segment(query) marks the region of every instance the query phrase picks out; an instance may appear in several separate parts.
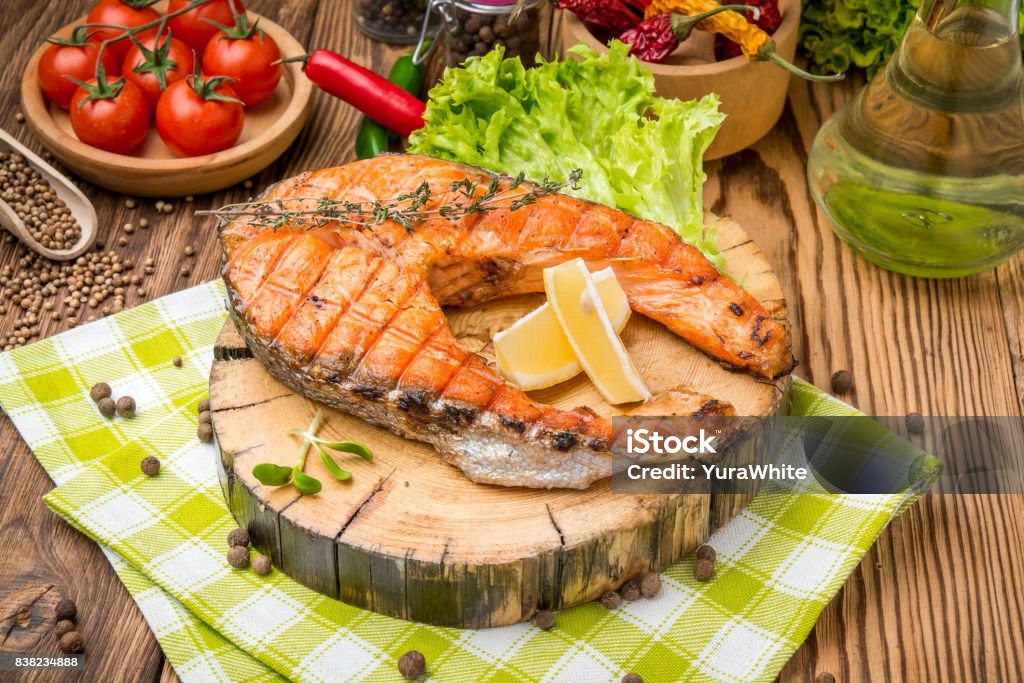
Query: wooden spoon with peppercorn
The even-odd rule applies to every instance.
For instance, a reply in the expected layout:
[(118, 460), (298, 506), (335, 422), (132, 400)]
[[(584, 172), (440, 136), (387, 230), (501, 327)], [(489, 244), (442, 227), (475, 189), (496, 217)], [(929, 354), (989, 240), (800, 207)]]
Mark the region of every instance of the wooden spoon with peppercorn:
[(98, 219), (93, 205), (71, 181), (23, 145), (5, 130), (0, 129), (0, 153), (15, 153), (21, 155), (25, 161), (48, 185), (44, 190), (53, 190), (57, 207), (51, 214), (61, 211), (62, 204), (80, 229), (80, 234), (74, 244), (67, 248), (55, 249), (46, 246), (36, 238), (14, 206), (0, 198), (0, 226), (4, 227), (30, 248), (48, 259), (62, 261), (74, 259), (89, 249), (96, 240)]

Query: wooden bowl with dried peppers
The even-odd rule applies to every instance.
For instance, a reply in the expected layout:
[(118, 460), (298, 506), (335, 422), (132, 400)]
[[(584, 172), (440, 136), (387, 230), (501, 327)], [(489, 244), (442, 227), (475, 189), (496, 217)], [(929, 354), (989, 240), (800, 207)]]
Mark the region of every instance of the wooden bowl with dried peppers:
[[(617, 39), (632, 45), (632, 52), (649, 66), (654, 75), (658, 92), (662, 96), (693, 100), (712, 92), (719, 94), (721, 110), (729, 116), (704, 158), (714, 160), (751, 146), (774, 126), (783, 110), (796, 49), (801, 8), (800, 0), (747, 0), (743, 13), (724, 10), (711, 0), (558, 0), (557, 7), (565, 11), (561, 25), (561, 51), (582, 41), (597, 51), (605, 51), (608, 40)], [(835, 80), (837, 76), (824, 77), (805, 75), (809, 78)]]

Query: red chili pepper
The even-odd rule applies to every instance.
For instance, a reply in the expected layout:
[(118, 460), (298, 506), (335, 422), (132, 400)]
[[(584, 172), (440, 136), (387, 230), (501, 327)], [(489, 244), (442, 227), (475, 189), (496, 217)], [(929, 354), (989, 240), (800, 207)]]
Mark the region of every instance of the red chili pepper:
[(304, 70), (308, 78), (326, 92), (343, 100), (358, 109), (371, 119), (404, 137), (424, 126), (423, 114), (425, 110), (425, 104), (414, 96), (381, 76), (329, 50), (317, 49), (305, 61)]
[(673, 29), (671, 17), (665, 13), (650, 18), (622, 33), (618, 39), (630, 46), (630, 54), (634, 55), (640, 60), (648, 62), (661, 62), (678, 47), (679, 41)]
[(615, 36), (643, 22), (643, 14), (650, 0), (557, 0), (556, 7), (560, 9), (566, 9), (572, 12), (597, 33), (605, 33)]
[(641, 60), (649, 62), (660, 62), (677, 49), (680, 42), (687, 40), (692, 32), (703, 20), (720, 13), (737, 10), (745, 10), (745, 5), (729, 5), (714, 6), (711, 10), (690, 16), (677, 13), (655, 15), (620, 34), (618, 39), (630, 46), (630, 53)]
[[(746, 14), (748, 22), (753, 23), (771, 36), (781, 24), (782, 18), (778, 6), (777, 0), (738, 0), (740, 3), (756, 7), (760, 10), (760, 16), (755, 22), (750, 13)], [(716, 34), (714, 49), (716, 60), (721, 61), (743, 54), (739, 44), (720, 34)]]

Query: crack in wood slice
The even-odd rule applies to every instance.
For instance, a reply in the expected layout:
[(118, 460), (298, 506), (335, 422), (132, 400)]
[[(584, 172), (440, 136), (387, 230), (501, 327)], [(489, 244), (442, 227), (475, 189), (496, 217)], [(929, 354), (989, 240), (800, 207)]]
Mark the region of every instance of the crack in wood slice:
[[(315, 456), (307, 460), (306, 470), (324, 483), (321, 494), (301, 498), (293, 487), (264, 487), (252, 475), (253, 466), (264, 461), (291, 467), (299, 445), (286, 431), (307, 425), (320, 406), (277, 383), (251, 354), (229, 320), (217, 342), (209, 392), (219, 451), (221, 481), (233, 515), (249, 530), (256, 546), (294, 579), (334, 598), (388, 615), (436, 624), (466, 627), (496, 626), (525, 620), (541, 608), (559, 608), (587, 601), (651, 569), (663, 568), (691, 550), (747, 503), (749, 494), (614, 494), (608, 479), (583, 491), (522, 489), (475, 484), (442, 460), (430, 445), (402, 438), (344, 413), (327, 409), (321, 434), (327, 438), (357, 440), (372, 446), (374, 463), (346, 457), (343, 466), (354, 474), (346, 483), (334, 480)], [(654, 392), (687, 386), (735, 404), (741, 415), (775, 415), (787, 406), (789, 379), (771, 383), (726, 370), (652, 321), (635, 315), (622, 337)], [(761, 253), (733, 221), (720, 220), (719, 229), (729, 272), (768, 305), (774, 316), (786, 317), (780, 287)], [(482, 341), (481, 353), (492, 335), (538, 305), (540, 296), (495, 301), (481, 308), (448, 312), (455, 334)], [(613, 411), (583, 376), (532, 395), (539, 401), (565, 408), (585, 404), (609, 416)]]

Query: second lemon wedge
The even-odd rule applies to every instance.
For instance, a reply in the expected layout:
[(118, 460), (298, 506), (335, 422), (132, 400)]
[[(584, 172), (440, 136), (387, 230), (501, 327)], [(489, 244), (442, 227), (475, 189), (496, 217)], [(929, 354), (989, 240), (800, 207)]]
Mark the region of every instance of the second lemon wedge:
[(548, 300), (569, 343), (584, 370), (608, 402), (612, 404), (628, 403), (648, 399), (651, 393), (626, 350), (601, 302), (600, 292), (585, 263), (579, 258), (544, 270), (544, 282)]
[[(582, 367), (550, 304), (545, 303), (506, 329), (496, 334), (493, 339), (499, 372), (525, 390), (530, 391), (549, 387), (572, 378), (582, 371)], [(630, 315), (628, 300), (610, 267), (592, 274), (601, 302), (614, 330), (619, 333), (625, 327)]]

